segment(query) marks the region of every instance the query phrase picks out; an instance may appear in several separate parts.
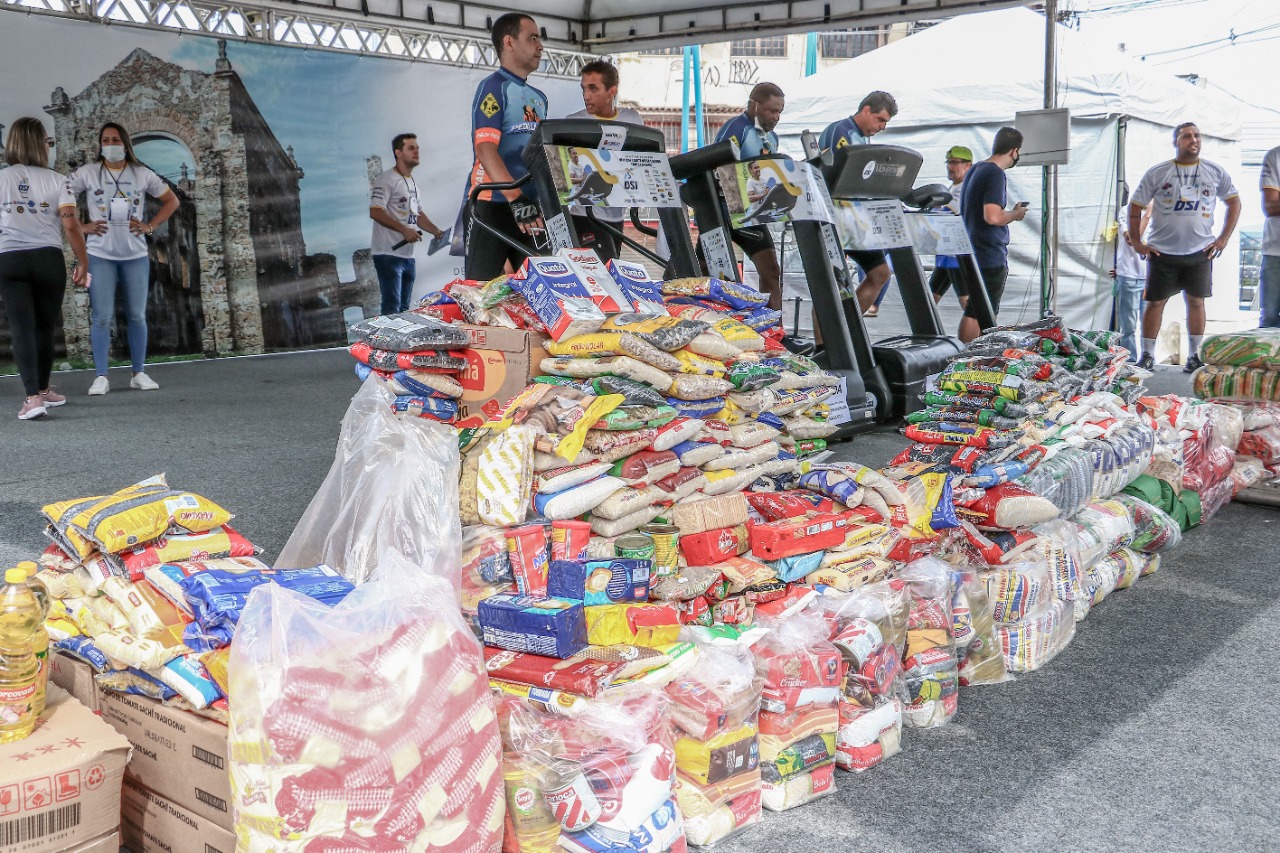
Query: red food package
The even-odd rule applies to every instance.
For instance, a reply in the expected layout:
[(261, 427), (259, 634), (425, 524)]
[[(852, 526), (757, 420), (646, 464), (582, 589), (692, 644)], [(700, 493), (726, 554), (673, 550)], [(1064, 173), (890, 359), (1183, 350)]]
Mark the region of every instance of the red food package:
[(628, 668), (629, 664), (622, 660), (599, 660), (580, 654), (563, 660), (529, 653), (509, 651), (492, 647), (484, 647), (485, 665), (490, 678), (562, 691), (592, 698), (609, 686), (618, 675)]
[[(836, 701), (845, 676), (846, 665), (839, 650), (828, 641), (815, 639), (802, 645), (785, 636), (777, 637), (771, 635), (754, 647), (757, 670), (764, 678), (764, 708), (775, 713), (809, 704), (815, 699)], [(824, 627), (818, 624), (819, 633)]]
[(706, 596), (699, 596), (691, 600), (675, 602), (681, 624), (710, 626), (712, 622), (711, 606)]
[(681, 487), (704, 475), (699, 468), (687, 466), (681, 468), (675, 473), (656, 481), (653, 485), (670, 494), (679, 492)]
[(165, 563), (193, 561), (204, 561), (229, 557), (251, 557), (259, 553), (257, 548), (228, 524), (204, 533), (167, 535), (131, 550), (121, 552), (108, 558), (119, 563), (126, 571), (130, 579), (135, 582), (142, 580), (145, 569)]
[(703, 566), (716, 564), (728, 558), (746, 553), (750, 546), (750, 540), (747, 525), (739, 525), (729, 528), (723, 528), (680, 538), (679, 548), (689, 564)]
[(640, 451), (616, 462), (610, 472), (611, 475), (620, 479), (629, 486), (641, 488), (679, 472), (681, 462), (673, 451)]
[(779, 598), (766, 602), (757, 604), (755, 610), (756, 616), (779, 619), (801, 611), (817, 596), (817, 591), (810, 587), (795, 585), (790, 585), (785, 594)]
[(713, 618), (715, 623), (732, 625), (736, 624), (745, 625), (750, 624), (753, 620), (754, 606), (744, 595), (734, 595), (717, 602), (712, 607)]
[(805, 516), (760, 524), (751, 525), (750, 530), (751, 549), (753, 556), (763, 559), (773, 560), (835, 547), (843, 543), (847, 529), (853, 522), (852, 513), (813, 513)]
[(446, 323), (466, 323), (466, 318), (461, 308), (455, 301), (446, 303), (438, 303), (433, 305), (423, 306), (413, 309), (413, 312), (439, 320)]
[(832, 499), (808, 490), (791, 490), (780, 492), (747, 492), (746, 497), (751, 506), (768, 521), (776, 521), (801, 516), (811, 512), (830, 512), (835, 505)]
[(521, 299), (502, 303), (497, 307), (502, 310), (522, 329), (543, 334), (549, 334), (547, 327), (527, 303)]

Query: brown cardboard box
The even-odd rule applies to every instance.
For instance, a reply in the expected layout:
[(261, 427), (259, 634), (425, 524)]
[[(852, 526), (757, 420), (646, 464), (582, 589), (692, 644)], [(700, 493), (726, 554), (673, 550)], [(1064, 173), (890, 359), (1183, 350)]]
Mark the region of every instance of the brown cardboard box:
[(117, 830), (81, 845), (62, 852), (64, 853), (120, 853), (121, 843), (121, 835)]
[(121, 813), (121, 841), (133, 853), (235, 853), (236, 839), (231, 831), (142, 786), (133, 778), (126, 776), (123, 786)]
[(94, 679), (94, 671), (91, 666), (73, 657), (60, 653), (51, 653), (48, 658), (50, 665), (50, 681), (69, 693), (92, 711), (99, 711), (101, 690)]
[(464, 389), (460, 402), (460, 420), (478, 419), (477, 423), (466, 426), (478, 425), (490, 414), (529, 384), (540, 372), (540, 362), (549, 355), (544, 348), (548, 338), (541, 334), (499, 327), (460, 325), (469, 338), (469, 348), (461, 353), (469, 364), (457, 377)]
[(36, 730), (27, 738), (0, 746), (0, 850), (22, 853), (41, 853), (70, 850), (115, 832), (120, 822), (121, 783), (130, 749), (129, 742), (68, 693), (50, 685), (46, 709)]
[(148, 789), (177, 803), (215, 825), (225, 828), (231, 827), (231, 793), (227, 762), (227, 727), (215, 721), (184, 711), (167, 707), (152, 699), (107, 691), (102, 694), (102, 717), (134, 745), (134, 753), (128, 769), (131, 776)]

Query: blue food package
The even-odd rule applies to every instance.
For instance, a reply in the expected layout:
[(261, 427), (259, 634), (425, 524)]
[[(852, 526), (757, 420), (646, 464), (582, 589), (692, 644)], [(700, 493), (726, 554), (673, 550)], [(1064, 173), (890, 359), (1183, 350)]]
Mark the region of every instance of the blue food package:
[(774, 570), (779, 580), (787, 583), (799, 581), (811, 573), (819, 569), (826, 552), (821, 550), (813, 552), (785, 557), (777, 560), (765, 561), (768, 566)]
[(443, 419), (455, 418), (459, 411), (459, 404), (454, 399), (409, 395), (399, 395), (393, 400), (392, 409), (398, 413), (428, 416)]
[(373, 369), (366, 364), (357, 361), (355, 364), (355, 374), (360, 381), (363, 381), (374, 373)]
[(271, 582), (308, 596), (331, 606), (341, 601), (355, 587), (329, 566), (321, 565), (313, 568), (280, 570), (271, 569), (244, 573), (233, 573), (218, 569), (211, 569), (184, 577), (178, 581), (196, 624), (207, 631), (216, 628), (234, 629), (249, 595), (256, 586)]
[(446, 400), (453, 400), (450, 396), (416, 379), (407, 370), (400, 370), (393, 375), (393, 379), (402, 387), (417, 396)]
[(801, 476), (799, 482), (801, 488), (817, 492), (850, 506), (856, 506), (862, 501), (858, 494), (862, 487), (850, 475), (834, 470), (809, 471)]
[(607, 821), (600, 821), (579, 832), (562, 832), (559, 841), (560, 846), (570, 853), (658, 853), (672, 849), (678, 843), (683, 850), (684, 826), (682, 816), (676, 802), (673, 798), (662, 804), (635, 829), (621, 823), (616, 828), (605, 825)]
[(605, 265), (637, 313), (659, 315), (666, 313), (660, 282), (652, 280), (646, 268), (641, 265), (610, 258)]
[(651, 560), (617, 558), (580, 561), (551, 561), (548, 579), (548, 596), (583, 602), (585, 606), (590, 606), (628, 602), (644, 602), (648, 600), (652, 568)]
[(940, 530), (956, 528), (960, 526), (954, 504), (952, 478), (944, 475), (944, 483), (938, 500), (933, 509), (930, 523), (931, 529)]
[(587, 646), (587, 628), (583, 603), (557, 598), (501, 593), (482, 600), (478, 603), (477, 612), (484, 644), (517, 652), (525, 652), (564, 659), (580, 652)]
[(93, 642), (88, 636), (78, 635), (56, 641), (52, 644), (55, 649), (71, 656), (87, 664), (100, 673), (112, 669), (111, 661)]
[(785, 431), (786, 425), (782, 419), (771, 412), (762, 412), (756, 415), (756, 419), (757, 423), (777, 429), (780, 431)]
[(703, 400), (691, 401), (682, 400), (671, 396), (665, 396), (665, 403), (676, 410), (679, 416), (703, 419), (715, 414), (724, 408), (725, 397), (721, 396)]

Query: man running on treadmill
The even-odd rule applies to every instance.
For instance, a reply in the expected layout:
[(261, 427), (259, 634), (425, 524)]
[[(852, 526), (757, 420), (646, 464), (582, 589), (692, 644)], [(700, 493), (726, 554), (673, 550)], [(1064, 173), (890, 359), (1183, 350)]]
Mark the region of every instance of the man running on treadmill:
[[(522, 13), (506, 13), (493, 22), (491, 36), (501, 67), (479, 84), (473, 100), (472, 122), (475, 157), (466, 187), (468, 196), (476, 184), (512, 182), (528, 174), (521, 155), (531, 135), (547, 114), (548, 101), (545, 94), (528, 83), (527, 77), (539, 68), (543, 49), (540, 31), (534, 19)], [(488, 224), (535, 253), (533, 235), (543, 231), (541, 212), (531, 187), (527, 193), (520, 190), (485, 191), (473, 206), (473, 218)], [(517, 270), (527, 256), (470, 221), (466, 225), (466, 279), (486, 281), (501, 274), (507, 261)]]
[[(779, 144), (775, 129), (785, 106), (785, 97), (782, 90), (773, 83), (764, 82), (756, 85), (751, 91), (746, 111), (723, 124), (716, 138), (716, 142), (731, 140), (738, 146), (741, 161), (777, 152)], [(780, 269), (771, 235), (766, 225), (731, 230), (732, 241), (749, 256), (758, 273), (761, 291), (768, 295), (770, 308), (780, 310), (782, 306), (782, 292), (780, 282)]]
[[(637, 111), (631, 108), (619, 108), (617, 100), (620, 80), (617, 68), (606, 60), (593, 60), (582, 67), (580, 80), (584, 109), (569, 115), (568, 118), (586, 118), (643, 125), (643, 119)], [(581, 247), (595, 250), (602, 260), (618, 258), (621, 242), (613, 234), (598, 226), (589, 219), (583, 206), (574, 204), (570, 210)], [(612, 224), (620, 230), (623, 226), (625, 209), (609, 207), (595, 207), (592, 212), (598, 221)]]
[[(848, 146), (870, 144), (872, 137), (885, 129), (888, 123), (899, 112), (896, 100), (887, 92), (873, 91), (862, 100), (855, 114), (827, 125), (818, 139), (821, 149), (835, 151)], [(857, 288), (859, 307), (865, 316), (875, 316), (878, 311), (878, 301), (889, 280), (890, 271), (884, 250), (846, 250), (846, 255), (863, 270), (864, 278)]]

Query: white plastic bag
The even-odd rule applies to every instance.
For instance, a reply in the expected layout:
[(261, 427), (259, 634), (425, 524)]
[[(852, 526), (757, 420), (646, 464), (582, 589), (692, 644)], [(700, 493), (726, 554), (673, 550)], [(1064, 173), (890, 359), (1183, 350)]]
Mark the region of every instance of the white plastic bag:
[(390, 409), (392, 395), (373, 377), (361, 385), (344, 416), (334, 462), (275, 563), (275, 568), (301, 568), (327, 563), (357, 585), (375, 578), (379, 559), (395, 552), (424, 574), (446, 577), (457, 594), (461, 579), (461, 528), (459, 520), (459, 455), (456, 435), (448, 427), (418, 419), (396, 417)]

